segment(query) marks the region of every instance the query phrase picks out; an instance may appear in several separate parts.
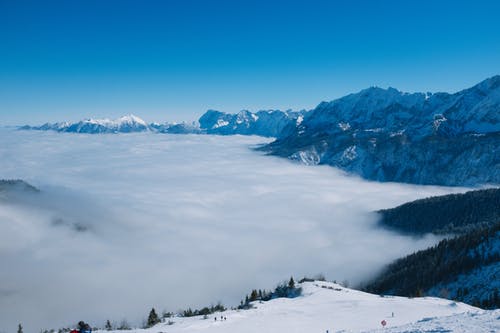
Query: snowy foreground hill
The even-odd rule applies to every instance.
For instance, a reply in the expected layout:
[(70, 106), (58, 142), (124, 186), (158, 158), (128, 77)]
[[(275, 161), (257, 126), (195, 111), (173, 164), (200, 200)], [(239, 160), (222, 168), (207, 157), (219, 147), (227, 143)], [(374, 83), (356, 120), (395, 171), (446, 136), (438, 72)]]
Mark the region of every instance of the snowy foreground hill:
[[(410, 298), (374, 295), (342, 287), (334, 283), (314, 281), (302, 283), (303, 295), (292, 299), (280, 298), (265, 302), (253, 302), (254, 308), (247, 310), (230, 310), (213, 314), (205, 319), (201, 316), (188, 318), (178, 317), (170, 318), (170, 322), (161, 323), (149, 329), (133, 331), (143, 333), (176, 332), (258, 333), (325, 332), (447, 332), (500, 332), (500, 310), (486, 311), (464, 304), (438, 298)], [(381, 325), (383, 320), (386, 324), (385, 328)], [(221, 321), (221, 316), (228, 318)]]

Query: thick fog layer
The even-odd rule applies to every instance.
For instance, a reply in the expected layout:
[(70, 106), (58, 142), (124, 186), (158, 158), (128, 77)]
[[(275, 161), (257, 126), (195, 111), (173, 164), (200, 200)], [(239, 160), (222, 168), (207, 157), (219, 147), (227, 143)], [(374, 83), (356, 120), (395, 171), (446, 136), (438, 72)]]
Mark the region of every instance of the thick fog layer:
[(292, 275), (297, 278), (322, 273), (329, 279), (356, 284), (372, 275), (385, 264), (398, 257), (436, 242), (435, 238), (413, 239), (377, 229), (373, 210), (391, 207), (417, 198), (448, 193), (459, 189), (375, 183), (348, 176), (330, 167), (307, 167), (282, 159), (263, 155), (248, 148), (269, 140), (259, 137), (138, 134), (120, 135), (82, 135), (0, 130), (0, 179), (22, 179), (39, 188), (41, 193), (0, 193), (0, 331), (13, 332), (20, 321), (29, 331), (73, 325), (81, 319), (102, 327), (106, 319), (119, 323), (124, 317), (132, 324), (140, 324), (153, 305), (159, 311), (209, 305), (221, 301), (227, 306), (235, 306), (251, 288), (269, 289)]

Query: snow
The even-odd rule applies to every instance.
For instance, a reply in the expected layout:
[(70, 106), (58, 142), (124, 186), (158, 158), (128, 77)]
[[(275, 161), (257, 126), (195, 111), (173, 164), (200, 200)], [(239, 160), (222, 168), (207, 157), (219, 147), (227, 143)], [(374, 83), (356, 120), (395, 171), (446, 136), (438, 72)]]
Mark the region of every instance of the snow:
[(118, 118), (115, 122), (119, 124), (139, 124), (147, 127), (148, 126), (146, 122), (140, 118), (132, 114)]
[(289, 159), (299, 161), (302, 163), (306, 165), (316, 165), (320, 163), (321, 159), (321, 157), (316, 150), (317, 149), (311, 148), (313, 149), (302, 151), (300, 151), (291, 155)]
[(349, 123), (347, 122), (339, 122), (338, 124), (339, 128), (340, 128), (344, 131), (349, 130), (351, 127)]
[(304, 119), (304, 118), (301, 114), (299, 117), (298, 115), (296, 122), (296, 126), (299, 126), (302, 122)]
[(357, 158), (356, 146), (354, 145), (355, 146), (350, 146), (343, 151), (342, 158), (344, 160), (349, 160), (351, 161)]
[(433, 124), (435, 132), (436, 131), (438, 130), (440, 125), (447, 120), (445, 116), (441, 114), (435, 114)]
[(384, 128), (370, 128), (363, 130), (366, 132), (371, 132), (378, 133), (384, 131)]
[(404, 134), (405, 132), (404, 128), (403, 130), (400, 130), (396, 132), (392, 132), (390, 133), (390, 137), (400, 136)]
[(226, 126), (230, 123), (229, 122), (221, 119), (219, 119), (216, 124), (212, 127), (213, 129)]
[[(430, 328), (437, 332), (461, 332), (498, 331), (500, 311), (485, 311), (462, 303), (458, 303), (443, 299), (426, 297), (422, 298), (412, 298), (374, 295), (343, 287), (335, 283), (314, 281), (302, 283), (303, 296), (291, 299), (281, 298), (265, 302), (252, 302), (254, 308), (247, 310), (230, 310), (209, 315), (207, 320), (200, 316), (187, 318), (178, 317), (170, 318), (171, 324), (162, 323), (146, 330), (138, 329), (130, 333), (186, 332), (219, 333), (259, 333), (327, 332), (409, 332), (427, 332)], [(380, 331), (382, 319), (387, 322), (386, 327)], [(220, 320), (221, 316), (228, 320)]]
[(385, 329), (380, 329), (372, 332), (403, 333), (446, 333), (466, 333), (477, 332), (492, 333), (500, 331), (500, 310), (491, 311), (469, 312), (450, 316), (429, 318), (421, 320), (421, 321), (397, 327)]

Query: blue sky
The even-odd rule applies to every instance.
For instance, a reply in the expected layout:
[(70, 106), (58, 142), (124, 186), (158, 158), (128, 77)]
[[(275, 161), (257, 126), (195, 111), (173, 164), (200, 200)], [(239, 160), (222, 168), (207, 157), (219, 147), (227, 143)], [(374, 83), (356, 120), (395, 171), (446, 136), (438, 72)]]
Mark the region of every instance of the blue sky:
[(0, 0), (0, 124), (7, 125), (63, 120), (76, 120), (87, 117), (112, 117), (133, 113), (149, 121), (166, 121), (195, 120), (208, 108), (229, 112), (275, 108), (311, 109), (323, 100), (331, 100), (370, 86), (395, 87), (404, 91), (456, 91), (470, 86), (486, 78), (500, 73), (500, 1), (264, 1), (125, 1), (44, 1)]

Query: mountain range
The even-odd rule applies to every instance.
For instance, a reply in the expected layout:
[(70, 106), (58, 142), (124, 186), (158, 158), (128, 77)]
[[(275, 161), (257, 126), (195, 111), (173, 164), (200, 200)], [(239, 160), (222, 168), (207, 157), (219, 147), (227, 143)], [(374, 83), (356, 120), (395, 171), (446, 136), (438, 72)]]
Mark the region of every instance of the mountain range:
[(290, 126), (295, 126), (301, 122), (306, 111), (295, 112), (290, 110), (286, 111), (274, 110), (264, 110), (254, 113), (244, 110), (236, 114), (229, 114), (213, 110), (209, 110), (199, 118), (200, 127), (208, 134), (229, 135), (239, 134), (242, 135), (255, 135), (269, 137), (279, 137), (284, 129)]
[(465, 186), (489, 183), (500, 183), (500, 76), (494, 76), (470, 88), (454, 93), (405, 93), (392, 88), (385, 89), (374, 87), (328, 102), (323, 102), (311, 111), (291, 111), (265, 110), (254, 113), (245, 110), (232, 114), (210, 110), (200, 117), (198, 123), (164, 124), (148, 124), (138, 117), (132, 115), (113, 120), (103, 119), (99, 120), (89, 119), (74, 123), (45, 124), (37, 127), (24, 126), (20, 129), (48, 130), (79, 133), (123, 133), (148, 131), (177, 134), (257, 135), (276, 138), (276, 140), (260, 149), (270, 154), (284, 157), (307, 164), (327, 164), (371, 180), (440, 185)]
[(150, 127), (145, 121), (138, 117), (133, 115), (126, 115), (115, 120), (105, 119), (87, 119), (72, 123), (67, 122), (49, 123), (39, 126), (28, 126), (28, 125), (20, 127), (21, 130), (50, 130), (59, 132), (80, 133), (94, 134), (109, 133), (126, 133), (148, 131)]
[(263, 148), (268, 153), (300, 161), (307, 164), (328, 164), (371, 180), (427, 184), (452, 185), (471, 185), (500, 182), (500, 76), (495, 76), (471, 88), (453, 94), (443, 93), (404, 93), (394, 89), (369, 88), (333, 101), (321, 103), (313, 110), (305, 114), (303, 121), (297, 126), (288, 126), (276, 140)]
[(130, 115), (124, 116), (115, 120), (105, 119), (87, 119), (72, 123), (67, 122), (47, 123), (40, 126), (32, 126), (26, 125), (18, 128), (22, 130), (48, 130), (60, 132), (94, 134), (113, 133), (121, 133), (144, 132), (149, 131), (158, 133), (181, 134), (250, 135), (255, 135), (267, 137), (277, 137), (284, 128), (300, 120), (305, 111), (298, 112), (273, 110), (265, 110), (254, 113), (244, 110), (236, 114), (229, 114), (213, 110), (209, 110), (201, 117), (198, 122), (186, 123), (152, 123), (148, 124), (140, 118), (134, 115)]

